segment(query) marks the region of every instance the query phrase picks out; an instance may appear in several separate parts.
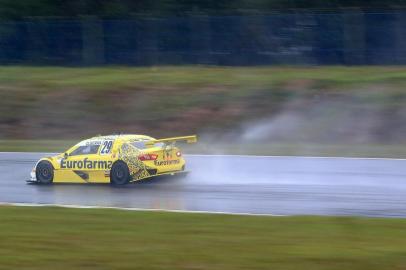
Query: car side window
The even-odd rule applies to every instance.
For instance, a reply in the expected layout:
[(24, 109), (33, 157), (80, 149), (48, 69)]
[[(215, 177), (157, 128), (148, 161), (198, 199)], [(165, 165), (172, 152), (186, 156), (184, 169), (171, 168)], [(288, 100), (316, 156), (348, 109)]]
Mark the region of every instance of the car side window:
[(136, 148), (140, 149), (144, 149), (146, 148), (145, 143), (147, 141), (143, 140), (139, 140), (141, 141), (135, 141), (130, 144)]
[[(135, 141), (131, 143), (132, 145), (133, 146), (137, 148), (143, 150), (141, 149), (146, 149), (146, 147), (145, 143), (150, 140), (138, 140), (140, 141)], [(164, 145), (164, 143), (156, 143), (155, 142), (154, 147), (163, 147)]]
[(101, 145), (87, 145), (83, 146), (80, 146), (70, 153), (70, 156), (82, 155), (93, 154), (97, 154), (98, 150), (100, 146)]

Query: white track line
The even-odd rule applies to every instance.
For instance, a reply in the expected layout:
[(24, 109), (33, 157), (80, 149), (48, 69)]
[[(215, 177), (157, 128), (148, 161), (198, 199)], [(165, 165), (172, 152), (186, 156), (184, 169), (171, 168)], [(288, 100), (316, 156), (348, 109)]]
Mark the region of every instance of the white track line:
[(276, 156), (270, 155), (241, 155), (219, 154), (208, 155), (202, 154), (185, 154), (185, 156), (195, 156), (200, 157), (198, 156), (205, 157), (209, 156), (216, 157), (234, 157), (255, 158), (285, 158), (316, 159), (347, 159), (354, 160), (352, 159), (359, 160), (400, 160), (405, 161), (406, 159), (404, 158), (390, 158), (368, 157), (356, 157), (326, 156), (288, 156), (290, 155), (285, 156), (275, 155)]
[[(255, 158), (283, 158), (318, 159), (337, 159), (360, 160), (389, 160), (406, 161), (406, 158), (400, 158), (366, 157), (353, 157), (331, 156), (292, 156), (288, 155), (284, 156), (278, 155), (243, 155), (223, 154), (185, 154), (186, 158), (188, 156), (194, 157), (192, 156), (201, 157), (232, 157)], [(31, 152), (0, 152), (0, 156), (2, 154), (32, 154), (45, 155), (43, 156), (50, 155), (55, 155), (59, 153), (53, 153)]]
[(286, 215), (267, 214), (253, 213), (242, 213), (232, 212), (210, 211), (204, 211), (182, 210), (159, 209), (149, 208), (136, 208), (120, 207), (98, 206), (79, 205), (61, 204), (47, 204), (25, 203), (14, 203), (0, 202), (0, 206), (12, 206), (35, 207), (56, 207), (78, 209), (108, 209), (130, 211), (161, 212), (178, 213), (182, 213), (205, 214), (214, 214), (244, 216), (288, 216)]

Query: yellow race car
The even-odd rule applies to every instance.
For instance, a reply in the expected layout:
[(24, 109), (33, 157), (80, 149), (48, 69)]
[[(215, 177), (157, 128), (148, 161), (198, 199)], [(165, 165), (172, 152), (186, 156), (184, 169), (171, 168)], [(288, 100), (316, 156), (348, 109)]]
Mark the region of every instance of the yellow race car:
[(190, 136), (179, 137), (160, 139), (155, 139), (149, 136), (141, 135), (111, 135), (109, 136), (97, 136), (80, 142), (65, 152), (55, 156), (40, 159), (32, 170), (29, 182), (34, 183), (46, 184), (55, 183), (110, 183), (114, 185), (124, 185), (130, 182), (136, 181), (160, 175), (181, 173), (185, 173), (185, 161), (179, 148), (175, 147), (175, 143), (179, 141), (185, 141), (188, 143), (193, 143), (197, 141), (196, 135)]

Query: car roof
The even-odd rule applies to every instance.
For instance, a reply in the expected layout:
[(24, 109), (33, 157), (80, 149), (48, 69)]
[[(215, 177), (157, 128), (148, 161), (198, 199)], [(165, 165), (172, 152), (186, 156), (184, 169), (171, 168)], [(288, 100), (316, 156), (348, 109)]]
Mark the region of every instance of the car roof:
[(102, 141), (109, 140), (115, 140), (119, 139), (123, 141), (129, 141), (148, 140), (154, 140), (154, 138), (146, 135), (128, 134), (116, 134), (114, 135), (101, 135), (80, 141), (77, 145), (84, 145), (88, 143), (96, 142), (100, 142), (96, 144), (101, 144)]
[(116, 134), (112, 135), (105, 135), (101, 136), (101, 135), (93, 137), (87, 140), (115, 140), (119, 138), (123, 140), (151, 140), (155, 139), (151, 137), (146, 135), (132, 134)]

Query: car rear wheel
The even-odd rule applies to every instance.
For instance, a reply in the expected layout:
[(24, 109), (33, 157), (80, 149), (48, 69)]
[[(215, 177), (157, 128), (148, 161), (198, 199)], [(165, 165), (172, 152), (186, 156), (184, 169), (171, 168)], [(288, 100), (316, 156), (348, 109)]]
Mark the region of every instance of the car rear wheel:
[(125, 185), (129, 183), (130, 179), (130, 174), (129, 169), (126, 163), (122, 161), (118, 161), (113, 164), (113, 165), (110, 172), (110, 180), (111, 184), (116, 185)]
[(36, 178), (39, 183), (44, 184), (51, 184), (53, 181), (54, 174), (54, 170), (53, 167), (51, 163), (47, 161), (40, 161), (36, 167)]

